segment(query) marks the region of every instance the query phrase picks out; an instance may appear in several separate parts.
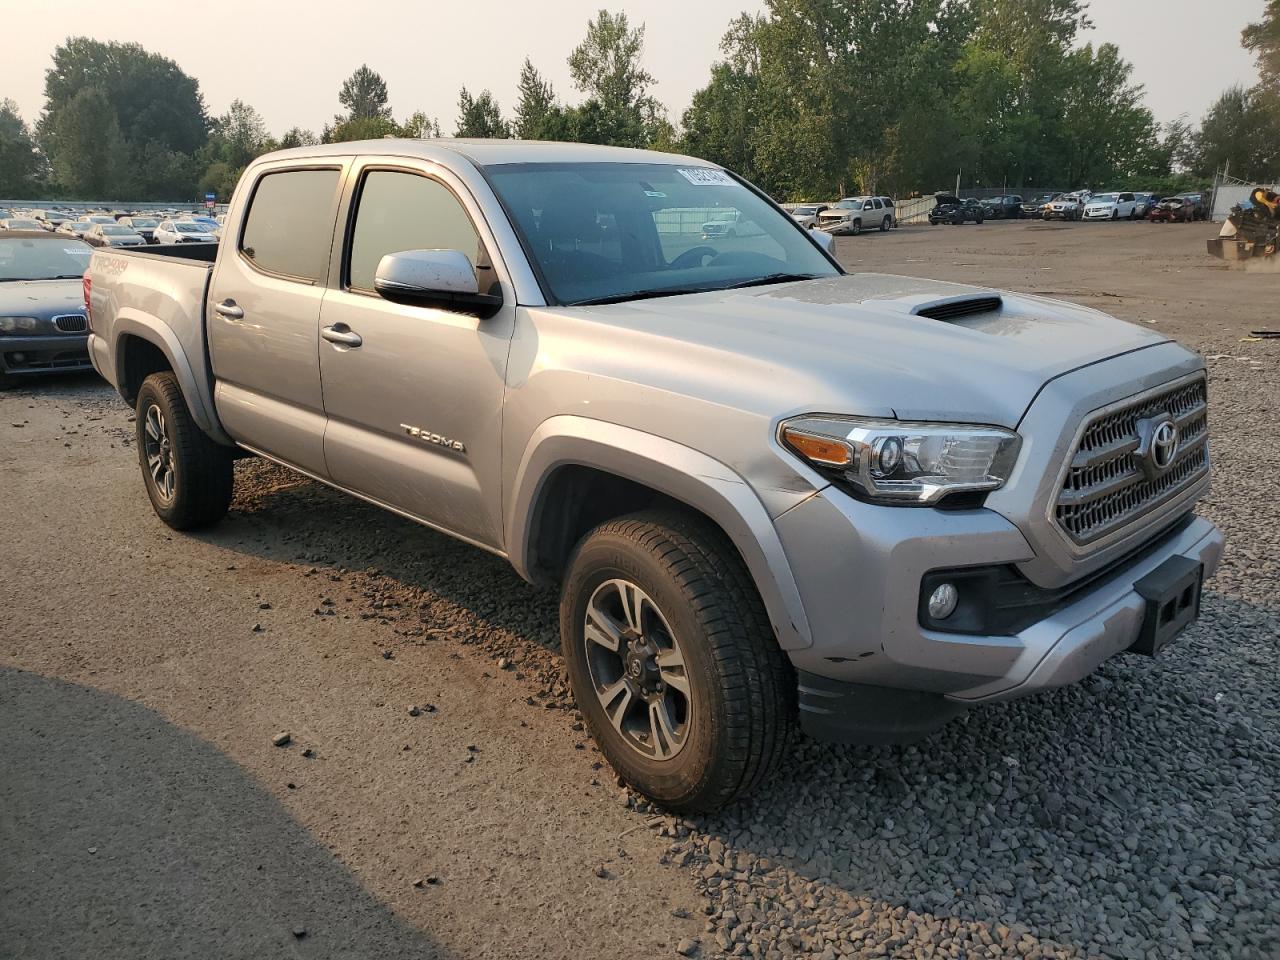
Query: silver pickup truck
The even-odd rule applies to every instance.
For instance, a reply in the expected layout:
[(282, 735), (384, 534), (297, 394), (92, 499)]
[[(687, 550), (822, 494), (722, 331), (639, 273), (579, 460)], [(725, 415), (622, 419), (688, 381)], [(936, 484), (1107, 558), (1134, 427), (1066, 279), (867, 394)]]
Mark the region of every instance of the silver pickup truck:
[[(157, 515), (177, 530), (215, 523), (229, 508), (236, 457), (256, 454), (506, 558), (523, 578), (560, 589), (562, 645), (575, 697), (600, 748), (625, 780), (672, 810), (711, 810), (756, 787), (776, 766), (797, 726), (814, 736), (859, 743), (909, 742), (972, 706), (1075, 682), (1123, 650), (1153, 655), (1198, 614), (1202, 582), (1219, 563), (1222, 535), (1192, 510), (1209, 486), (1206, 374), (1199, 357), (1158, 333), (1068, 303), (905, 277), (845, 273), (817, 237), (736, 175), (695, 158), (603, 147), (506, 141), (377, 141), (286, 150), (253, 161), (236, 188), (221, 245), (95, 251), (86, 280), (92, 362), (135, 410), (142, 478)], [(749, 236), (703, 238), (703, 223), (733, 218), (759, 225)]]

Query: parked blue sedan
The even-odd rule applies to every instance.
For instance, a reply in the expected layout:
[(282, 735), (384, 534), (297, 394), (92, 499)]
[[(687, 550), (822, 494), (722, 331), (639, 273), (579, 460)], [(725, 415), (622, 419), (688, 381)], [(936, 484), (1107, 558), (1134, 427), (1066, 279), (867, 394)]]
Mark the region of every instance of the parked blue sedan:
[(25, 377), (45, 373), (92, 369), (87, 352), (87, 318), (84, 304), (82, 278), (93, 249), (87, 243), (69, 236), (33, 231), (6, 231), (0, 235), (0, 390), (14, 387)]

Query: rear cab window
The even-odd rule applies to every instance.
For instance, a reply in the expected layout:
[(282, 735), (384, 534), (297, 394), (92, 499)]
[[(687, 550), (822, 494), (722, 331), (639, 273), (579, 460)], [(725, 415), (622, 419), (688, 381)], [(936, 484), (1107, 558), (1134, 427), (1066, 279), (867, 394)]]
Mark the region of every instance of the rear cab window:
[(266, 173), (258, 180), (250, 201), (239, 243), (239, 253), (260, 271), (277, 276), (309, 283), (322, 283), (327, 273), (332, 237), (333, 214), (341, 173), (338, 168), (294, 169)]

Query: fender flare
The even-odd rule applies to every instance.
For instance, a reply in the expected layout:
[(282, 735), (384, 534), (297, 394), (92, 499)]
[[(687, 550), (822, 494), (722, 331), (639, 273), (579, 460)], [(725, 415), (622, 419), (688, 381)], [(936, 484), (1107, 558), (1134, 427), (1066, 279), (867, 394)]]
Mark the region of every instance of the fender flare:
[(157, 317), (125, 308), (117, 312), (112, 329), (113, 342), (112, 359), (116, 373), (117, 389), (122, 392), (122, 380), (124, 365), (125, 336), (133, 336), (152, 344), (164, 355), (176, 377), (184, 399), (194, 421), (200, 429), (219, 442), (230, 445), (232, 441), (223, 431), (213, 411), (212, 401), (200, 387), (200, 381), (179, 338), (170, 326)]
[(520, 576), (532, 580), (532, 528), (548, 478), (561, 466), (576, 465), (597, 469), (645, 485), (703, 513), (727, 534), (741, 554), (763, 600), (776, 637), (783, 650), (802, 649), (812, 645), (812, 637), (796, 581), (770, 515), (749, 485), (727, 465), (691, 448), (651, 434), (607, 422), (565, 414), (545, 420), (531, 436), (515, 474), (504, 526), (508, 557)]

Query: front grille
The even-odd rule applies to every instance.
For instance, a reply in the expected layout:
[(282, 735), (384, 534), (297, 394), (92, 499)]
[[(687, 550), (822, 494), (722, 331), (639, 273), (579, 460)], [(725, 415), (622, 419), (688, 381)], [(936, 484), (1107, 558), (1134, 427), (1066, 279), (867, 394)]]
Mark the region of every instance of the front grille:
[[(1086, 423), (1059, 492), (1055, 514), (1058, 525), (1077, 544), (1084, 545), (1116, 531), (1172, 499), (1206, 475), (1209, 469), (1206, 381), (1202, 378), (1151, 393), (1097, 414)], [(1139, 424), (1164, 412), (1173, 418), (1180, 436), (1176, 455), (1166, 470), (1151, 478), (1144, 472), (1137, 453), (1140, 447)]]
[(79, 333), (87, 331), (87, 325), (86, 316), (79, 314), (57, 316), (53, 318), (54, 325), (59, 331), (67, 333)]

